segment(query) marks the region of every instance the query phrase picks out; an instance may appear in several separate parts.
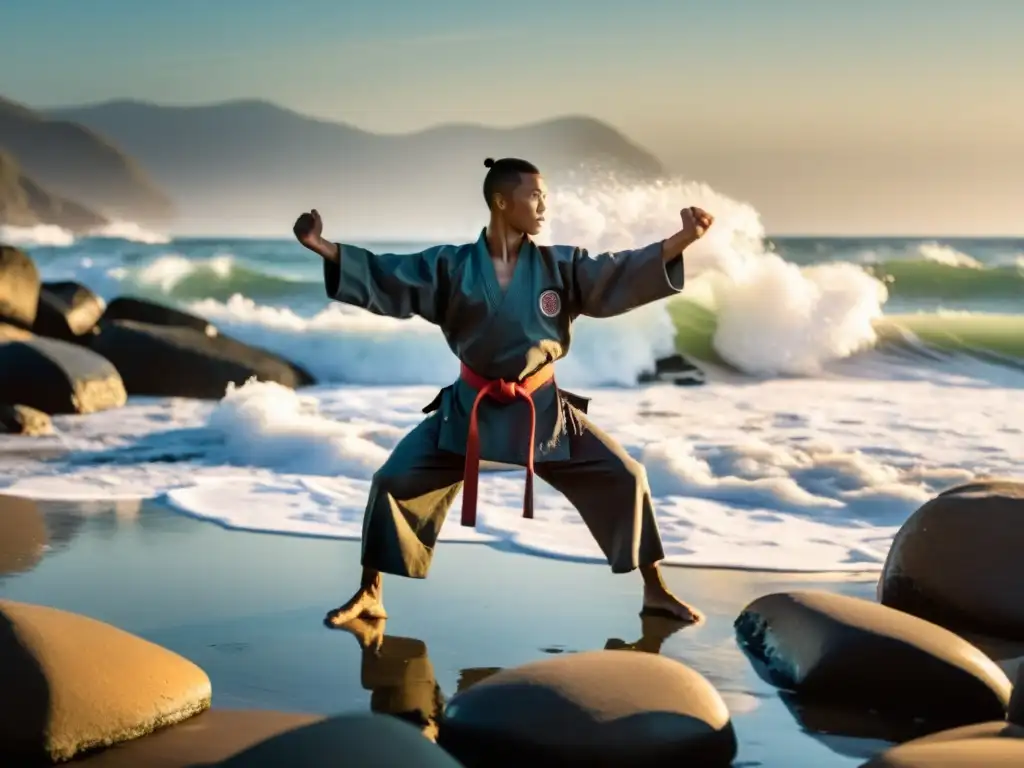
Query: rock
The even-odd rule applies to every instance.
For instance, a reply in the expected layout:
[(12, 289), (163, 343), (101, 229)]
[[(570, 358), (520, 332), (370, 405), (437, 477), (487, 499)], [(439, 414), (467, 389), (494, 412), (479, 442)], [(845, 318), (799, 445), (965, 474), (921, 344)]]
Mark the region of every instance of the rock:
[(30, 329), (34, 321), (40, 288), (40, 277), (36, 266), (31, 258), (23, 252), (13, 247), (0, 244), (0, 321)]
[(734, 622), (739, 643), (755, 664), (755, 669), (772, 684), (795, 693), (803, 701), (833, 703), (853, 709), (873, 709), (888, 717), (921, 718), (929, 723), (929, 730), (1005, 718), (1011, 691), (1010, 681), (999, 667), (976, 647), (949, 631), (921, 619), (863, 599), (820, 591), (798, 591), (766, 595), (750, 603)]
[(655, 371), (641, 373), (638, 379), (638, 383), (648, 383), (656, 381), (670, 382), (680, 386), (687, 386), (698, 385), (706, 383), (705, 373), (699, 368), (691, 363), (682, 354), (675, 354), (655, 361)]
[[(289, 731), (325, 719), (318, 715), (256, 710), (234, 710), (210, 709), (180, 723), (157, 731), (147, 736), (118, 744), (75, 761), (74, 768), (199, 768), (203, 766), (213, 766), (258, 743)], [(330, 765), (330, 758), (325, 758), (321, 765)]]
[(241, 385), (252, 377), (294, 388), (314, 383), (313, 378), (302, 369), (267, 351), (246, 345), (227, 336), (210, 337), (191, 328), (162, 326), (129, 321), (118, 321), (103, 324), (101, 332), (91, 340), (91, 349), (111, 361), (117, 368), (130, 395), (181, 397), (201, 399), (221, 399), (230, 383)]
[(34, 567), (42, 557), (49, 540), (46, 524), (34, 501), (18, 497), (0, 495), (0, 576), (27, 571)]
[(0, 322), (0, 342), (15, 340), (24, 340), (34, 338), (33, 334), (28, 330), (5, 323)]
[(907, 743), (922, 744), (943, 743), (982, 738), (1024, 738), (1024, 727), (1003, 721), (989, 721), (945, 730), (919, 738)]
[(55, 282), (44, 284), (40, 292), (35, 322), (32, 329), (38, 335), (76, 343), (81, 342), (81, 337), (92, 332), (104, 312), (104, 301), (86, 287), (74, 282)]
[(105, 322), (109, 321), (124, 320), (153, 325), (194, 329), (208, 336), (218, 336), (217, 328), (204, 318), (164, 305), (133, 297), (119, 297), (112, 300), (106, 308), (101, 319)]
[(34, 337), (24, 340), (0, 342), (0, 401), (23, 404), (48, 414), (85, 414), (123, 406), (127, 398), (123, 381), (112, 363), (88, 349), (54, 339)]
[(438, 742), (468, 768), (518, 766), (530, 764), (643, 768), (673, 764), (727, 766), (736, 755), (737, 744), (729, 713), (719, 693), (702, 675), (679, 662), (661, 655), (604, 650), (555, 657), (498, 672), (453, 696), (441, 719)]
[(953, 741), (940, 741), (924, 743), (924, 739), (905, 743), (890, 749), (862, 764), (861, 768), (1000, 768), (1020, 768), (1024, 763), (1024, 739), (996, 737), (979, 737)]
[(0, 741), (0, 764), (10, 765), (9, 758), (67, 760), (84, 751), (133, 739), (190, 717), (210, 707), (211, 683), (206, 674), (191, 662), (159, 646), (91, 618), (48, 607), (0, 599)]
[(929, 620), (954, 630), (977, 633), (1014, 640), (1024, 640), (1024, 568), (1021, 564), (1021, 554), (1024, 550), (1024, 483), (1011, 480), (984, 480), (949, 489), (928, 502), (911, 515), (894, 538), (879, 581), (878, 598), (884, 604)]
[(219, 768), (270, 768), (278, 766), (293, 768), (314, 768), (334, 764), (354, 768), (391, 768), (399, 766), (415, 766), (419, 768), (461, 768), (460, 764), (443, 749), (427, 739), (413, 726), (394, 717), (372, 714), (352, 714), (333, 717), (283, 733), (260, 743), (222, 762)]
[(48, 415), (28, 406), (0, 403), (0, 433), (15, 434), (26, 436), (43, 436), (53, 434), (52, 421)]
[(1024, 665), (1018, 665), (1014, 679), (1014, 685), (1012, 694), (1008, 709), (1007, 720), (1012, 723), (1024, 727)]

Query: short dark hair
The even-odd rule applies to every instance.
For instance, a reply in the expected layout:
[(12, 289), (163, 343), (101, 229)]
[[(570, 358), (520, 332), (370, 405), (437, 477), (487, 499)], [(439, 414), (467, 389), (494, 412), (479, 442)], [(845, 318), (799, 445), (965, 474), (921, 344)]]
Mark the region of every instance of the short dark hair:
[(501, 193), (507, 195), (521, 183), (521, 175), (539, 175), (540, 171), (536, 166), (526, 160), (515, 158), (504, 158), (497, 160), (488, 157), (483, 164), (489, 169), (483, 183), (483, 194), (489, 209), (493, 204), (493, 199), (496, 193)]

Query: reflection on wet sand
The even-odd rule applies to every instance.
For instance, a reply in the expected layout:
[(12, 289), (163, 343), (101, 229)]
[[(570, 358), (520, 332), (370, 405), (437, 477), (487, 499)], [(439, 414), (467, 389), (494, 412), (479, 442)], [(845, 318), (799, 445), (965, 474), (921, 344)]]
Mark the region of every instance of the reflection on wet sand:
[(84, 524), (84, 516), (96, 513), (113, 512), (120, 519), (137, 516), (141, 504), (138, 500), (95, 503), (92, 507), (76, 502), (38, 502), (32, 499), (0, 494), (0, 578), (29, 571), (36, 567), (44, 556), (65, 548), (76, 536)]
[(41, 560), (50, 540), (45, 520), (34, 501), (15, 497), (0, 496), (0, 577), (30, 570)]
[[(436, 740), (439, 720), (446, 703), (446, 698), (438, 683), (424, 642), (418, 639), (385, 634), (386, 620), (357, 619), (340, 628), (355, 637), (361, 648), (361, 685), (371, 693), (370, 707), (373, 712), (395, 716), (414, 724), (429, 739)], [(627, 650), (658, 654), (668, 637), (688, 625), (659, 617), (643, 617), (641, 621), (641, 637), (631, 644), (615, 638), (607, 639), (605, 650)], [(500, 671), (501, 667), (463, 668), (459, 673), (456, 692), (460, 692)]]

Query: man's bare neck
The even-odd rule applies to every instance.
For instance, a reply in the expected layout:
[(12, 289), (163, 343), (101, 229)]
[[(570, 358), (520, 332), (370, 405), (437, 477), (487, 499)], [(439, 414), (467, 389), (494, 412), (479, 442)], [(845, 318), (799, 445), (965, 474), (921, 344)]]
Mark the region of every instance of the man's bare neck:
[(506, 260), (513, 263), (517, 260), (520, 249), (526, 238), (523, 233), (503, 227), (497, 222), (492, 220), (487, 229), (485, 234), (489, 252), (493, 260), (497, 262)]

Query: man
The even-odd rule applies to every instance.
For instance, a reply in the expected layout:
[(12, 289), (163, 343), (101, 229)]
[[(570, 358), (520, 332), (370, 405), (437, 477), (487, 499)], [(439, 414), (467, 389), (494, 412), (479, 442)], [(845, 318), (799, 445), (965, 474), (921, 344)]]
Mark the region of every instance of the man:
[(423, 411), (431, 414), (403, 438), (373, 478), (363, 524), (361, 585), (351, 600), (327, 615), (327, 623), (338, 627), (356, 618), (384, 618), (382, 572), (412, 578), (426, 578), (438, 535), (456, 495), (463, 490), (462, 525), (474, 525), (480, 459), (527, 467), (524, 517), (533, 517), (533, 472), (567, 497), (580, 514), (616, 574), (640, 569), (644, 584), (641, 614), (665, 615), (689, 624), (703, 617), (668, 591), (657, 565), (665, 557), (644, 468), (586, 417), (588, 400), (558, 387), (554, 378), (554, 363), (569, 351), (572, 323), (577, 316), (611, 317), (680, 292), (683, 286), (683, 250), (704, 235), (714, 219), (699, 208), (682, 209), (682, 227), (672, 236), (637, 250), (592, 255), (574, 246), (539, 247), (532, 239), (541, 229), (546, 208), (546, 185), (538, 169), (522, 159), (485, 160), (484, 194), (491, 220), (474, 244), (437, 246), (415, 254), (380, 254), (323, 239), (323, 223), (316, 209), (299, 217), (293, 230), (299, 242), (323, 258), (326, 291), (332, 299), (397, 319), (418, 316), (439, 326), (462, 366), (459, 379), (443, 389)]

